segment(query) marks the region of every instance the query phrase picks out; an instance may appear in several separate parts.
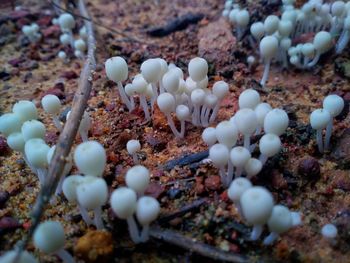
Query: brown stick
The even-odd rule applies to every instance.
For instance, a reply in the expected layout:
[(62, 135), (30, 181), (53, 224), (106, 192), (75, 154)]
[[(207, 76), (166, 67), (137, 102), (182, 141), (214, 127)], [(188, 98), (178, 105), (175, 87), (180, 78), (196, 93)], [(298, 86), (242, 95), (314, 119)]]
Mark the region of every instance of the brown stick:
[[(75, 138), (84, 112), (89, 98), (92, 86), (92, 75), (96, 66), (95, 55), (95, 39), (92, 24), (90, 20), (86, 20), (84, 21), (88, 36), (88, 51), (87, 58), (80, 76), (78, 87), (74, 97), (72, 108), (69, 119), (67, 121), (62, 132), (59, 137), (54, 154), (50, 163), (46, 181), (38, 196), (31, 215), (32, 219), (32, 225), (27, 236), (21, 245), (22, 249), (26, 246), (34, 232), (44, 212), (45, 208), (56, 188), (60, 179), (63, 170), (66, 163), (66, 159), (69, 154)], [(85, 17), (89, 17), (83, 0), (79, 0), (78, 5), (80, 14)]]
[(226, 252), (219, 249), (203, 243), (199, 242), (194, 239), (185, 236), (175, 231), (162, 229), (160, 228), (154, 227), (150, 229), (150, 236), (154, 238), (177, 246), (195, 253), (202, 256), (215, 260), (229, 262), (241, 263), (250, 262), (249, 258), (241, 255), (230, 252)]

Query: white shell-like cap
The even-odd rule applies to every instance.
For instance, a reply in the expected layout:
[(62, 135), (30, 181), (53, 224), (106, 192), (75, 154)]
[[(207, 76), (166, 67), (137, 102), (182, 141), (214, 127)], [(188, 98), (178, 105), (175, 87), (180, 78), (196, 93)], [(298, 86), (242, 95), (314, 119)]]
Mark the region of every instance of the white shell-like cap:
[(234, 147), (230, 152), (230, 159), (233, 165), (233, 166), (241, 168), (245, 166), (245, 165), (251, 157), (250, 151), (244, 147), (238, 146), (236, 147)]
[(207, 89), (208, 85), (208, 76), (205, 76), (202, 80), (196, 83), (197, 84), (197, 88), (203, 89)]
[(263, 166), (261, 161), (255, 158), (250, 158), (247, 162), (244, 167), (244, 169), (248, 178), (250, 178), (256, 175), (262, 170), (262, 166)]
[(136, 212), (136, 216), (139, 223), (144, 226), (148, 225), (158, 217), (160, 210), (160, 205), (158, 201), (154, 198), (149, 196), (143, 196), (137, 201)]
[(175, 105), (176, 107), (175, 100), (175, 99), (173, 95), (165, 92), (165, 93), (160, 94), (157, 99), (157, 104), (160, 110), (161, 111), (166, 114), (169, 114), (175, 110)]
[(64, 247), (65, 239), (65, 237), (64, 230), (60, 222), (55, 221), (46, 221), (40, 224), (39, 224), (34, 233), (33, 236), (34, 245), (43, 252), (49, 254), (53, 253)]
[(61, 28), (64, 29), (69, 29), (69, 30), (73, 29), (75, 25), (75, 21), (73, 16), (71, 14), (67, 13), (60, 14), (58, 22)]
[(12, 109), (13, 113), (14, 113), (18, 114), (22, 121), (23, 122), (27, 121), (28, 120), (36, 119), (38, 118), (38, 114), (37, 109), (34, 103), (30, 101), (26, 100), (21, 100), (23, 101), (18, 101), (18, 102), (14, 104)]
[(269, 103), (261, 103), (257, 105), (254, 110), (257, 118), (258, 123), (262, 126), (264, 124), (264, 120), (268, 112), (269, 112), (273, 109), (272, 108)]
[(240, 199), (240, 202), (243, 214), (248, 223), (254, 225), (262, 225), (266, 223), (271, 215), (274, 204), (273, 196), (266, 188), (258, 186), (254, 186), (246, 190), (242, 195)]
[(345, 12), (345, 5), (344, 1), (335, 1), (331, 6), (331, 11), (332, 15), (339, 17)]
[(289, 230), (293, 225), (293, 223), (291, 213), (288, 208), (282, 205), (275, 205), (272, 210), (271, 216), (270, 217), (267, 223), (270, 231), (278, 234), (283, 233)]
[(215, 144), (209, 148), (209, 159), (218, 167), (225, 166), (227, 163), (229, 159), (229, 152), (228, 147), (222, 144)]
[(241, 10), (236, 14), (236, 20), (235, 18), (237, 25), (238, 25), (242, 27), (246, 27), (249, 23), (250, 19), (249, 12), (245, 9)]
[(264, 22), (264, 28), (267, 35), (271, 35), (277, 31), (279, 26), (279, 22), (280, 22), (278, 17), (274, 15), (271, 15), (267, 16)]
[(208, 72), (208, 64), (206, 60), (202, 58), (198, 57), (192, 59), (191, 60), (188, 65), (188, 68), (189, 74), (192, 80), (196, 81), (194, 82), (198, 82), (200, 81), (206, 77)]
[(160, 58), (155, 58), (157, 59), (161, 66), (161, 71), (160, 73), (162, 77), (168, 70), (168, 65), (166, 61), (164, 59)]
[(105, 204), (108, 198), (108, 188), (106, 183), (104, 179), (99, 177), (91, 176), (85, 176), (80, 184), (77, 185), (76, 191), (78, 203), (84, 207), (84, 208), (92, 210)]
[(280, 40), (280, 44), (279, 44), (281, 49), (284, 51), (287, 51), (291, 46), (292, 42), (290, 38), (286, 37), (285, 37)]
[(179, 88), (180, 83), (180, 79), (177, 73), (173, 71), (167, 71), (169, 72), (165, 73), (162, 79), (162, 82), (164, 87), (166, 91), (173, 94), (177, 92)]
[(192, 91), (196, 89), (197, 87), (197, 83), (192, 80), (191, 77), (187, 77), (185, 83), (186, 84), (185, 89), (185, 93), (189, 96), (191, 95)]
[(162, 66), (159, 61), (158, 59), (148, 59), (141, 64), (141, 73), (145, 80), (149, 83), (154, 83), (158, 81), (160, 79), (162, 70)]
[(63, 51), (59, 51), (58, 53), (58, 57), (63, 60), (65, 60), (67, 57), (66, 53)]
[[(38, 261), (33, 255), (26, 251), (22, 251), (21, 256), (17, 259), (16, 263), (38, 263)], [(11, 250), (13, 251), (8, 251), (3, 254), (0, 258), (0, 262), (3, 263), (14, 263), (17, 255), (18, 254), (16, 250)]]
[(328, 110), (322, 109), (317, 109), (313, 111), (310, 116), (310, 123), (312, 128), (316, 130), (319, 130), (324, 129), (331, 120), (331, 116)]
[(24, 152), (24, 148), (25, 142), (23, 136), (21, 132), (13, 132), (15, 133), (11, 133), (7, 138), (7, 143), (10, 148), (16, 151), (23, 152)]
[(168, 68), (169, 70), (167, 71), (172, 72), (178, 75), (179, 78), (182, 79), (184, 78), (184, 74), (181, 68), (180, 68), (176, 66), (174, 65), (176, 64), (172, 64), (171, 63), (172, 67), (169, 66)]
[(77, 51), (78, 50), (82, 52), (85, 52), (87, 47), (85, 41), (82, 39), (78, 39), (74, 41), (74, 47)]
[(223, 144), (227, 146), (227, 147), (231, 147), (235, 145), (237, 141), (238, 137), (238, 130), (237, 128), (232, 122), (228, 121), (221, 121), (217, 126), (215, 130), (216, 134), (216, 137), (220, 144)]
[(140, 140), (129, 140), (127, 143), (126, 147), (129, 154), (131, 154), (131, 155), (135, 153), (141, 149), (141, 145), (139, 141)]
[(279, 136), (276, 135), (271, 133), (268, 133), (263, 136), (262, 137), (259, 142), (259, 147), (260, 151), (264, 156), (271, 157), (278, 153), (281, 149), (281, 141), (279, 137)]
[(202, 89), (198, 88), (194, 90), (193, 90), (191, 94), (191, 100), (192, 104), (196, 106), (200, 106), (204, 104), (204, 102), (206, 94), (204, 90)]
[(330, 33), (326, 31), (319, 31), (315, 36), (313, 42), (315, 49), (321, 54), (322, 54), (328, 51), (333, 46), (332, 37)]
[(301, 49), (302, 54), (306, 57), (311, 58), (313, 58), (315, 54), (315, 48), (313, 44), (311, 43), (307, 43), (303, 44), (303, 45)]
[(6, 136), (8, 136), (12, 133), (16, 132), (21, 131), (22, 121), (19, 115), (14, 113), (6, 113), (0, 116), (0, 132)]
[(333, 224), (327, 224), (322, 227), (321, 232), (322, 236), (323, 236), (328, 239), (333, 239), (337, 237), (338, 233), (338, 231), (335, 225)]
[(70, 175), (64, 179), (62, 186), (62, 190), (64, 195), (67, 199), (69, 202), (73, 203), (77, 202), (77, 192), (76, 190), (78, 185), (82, 183), (84, 181), (84, 177), (80, 175)]
[(285, 37), (290, 35), (293, 29), (293, 25), (291, 21), (289, 20), (282, 20), (279, 22), (278, 31), (280, 35)]
[(43, 97), (41, 101), (42, 106), (45, 111), (50, 114), (57, 115), (59, 114), (61, 106), (61, 103), (59, 99), (56, 95), (48, 94)]
[(137, 200), (137, 196), (135, 192), (131, 189), (126, 187), (120, 187), (112, 192), (110, 199), (111, 208), (118, 217), (122, 219), (126, 219), (133, 215), (136, 209)]
[(229, 21), (234, 24), (236, 23), (236, 18), (239, 11), (239, 9), (237, 8), (233, 9), (230, 11), (228, 18), (229, 16)]
[(265, 33), (264, 24), (261, 22), (256, 22), (252, 24), (250, 28), (250, 31), (253, 36), (256, 40), (260, 40), (264, 35)]
[(218, 98), (213, 94), (208, 94), (205, 96), (205, 100), (204, 102), (205, 106), (209, 108), (213, 108), (217, 105), (218, 101)]
[(78, 58), (83, 59), (84, 57), (84, 53), (83, 52), (79, 50), (75, 50), (74, 52), (74, 56)]
[(125, 92), (128, 96), (134, 96), (136, 92), (136, 90), (135, 90), (133, 85), (130, 83), (129, 83), (124, 86)]
[(273, 58), (276, 54), (278, 50), (278, 41), (276, 37), (274, 36), (265, 36), (261, 41), (259, 46), (260, 50), (260, 54), (262, 58), (264, 58), (268, 60)]
[(135, 76), (132, 82), (133, 88), (134, 89), (136, 93), (143, 94), (147, 93), (148, 84), (141, 74)]
[(328, 110), (331, 115), (331, 117), (335, 117), (339, 115), (342, 111), (344, 107), (344, 99), (339, 96), (335, 94), (331, 94), (326, 97), (325, 98), (323, 102), (323, 108), (327, 110)]
[(24, 122), (21, 128), (21, 130), (24, 140), (27, 141), (30, 139), (35, 138), (39, 138), (43, 139), (45, 135), (46, 130), (45, 126), (42, 122), (35, 120), (29, 120)]
[(273, 109), (266, 114), (264, 121), (264, 129), (266, 133), (273, 133), (279, 136), (284, 133), (287, 128), (289, 123), (289, 119), (287, 114), (284, 110), (280, 109)]
[(248, 189), (252, 187), (252, 183), (247, 179), (243, 177), (238, 177), (240, 178), (235, 178), (231, 183), (227, 193), (228, 193), (228, 197), (229, 197), (231, 201), (235, 202), (239, 202), (240, 199), (243, 193)]
[(239, 99), (239, 107), (240, 109), (247, 108), (254, 109), (260, 102), (260, 97), (259, 93), (255, 90), (251, 89), (246, 89), (240, 94)]
[(191, 114), (189, 109), (188, 106), (184, 105), (181, 104), (176, 107), (176, 116), (180, 121), (184, 121), (188, 119), (189, 118)]
[(60, 41), (62, 45), (69, 45), (70, 43), (70, 37), (69, 35), (65, 33), (65, 34), (60, 35)]
[(87, 31), (86, 27), (84, 26), (80, 28), (79, 31), (79, 36), (84, 39), (86, 40), (88, 38)]
[(213, 127), (208, 127), (204, 129), (202, 133), (202, 138), (203, 140), (209, 147), (216, 143), (217, 141), (216, 133), (216, 129)]
[(102, 176), (106, 163), (106, 155), (105, 150), (99, 142), (95, 141), (88, 141), (82, 143), (77, 146), (74, 152), (74, 161), (80, 172), (86, 175), (97, 176)]
[(218, 97), (219, 100), (221, 100), (226, 96), (229, 91), (229, 87), (227, 83), (224, 81), (218, 81), (214, 83), (212, 92), (213, 92), (214, 95)]
[(254, 111), (251, 109), (246, 108), (244, 109), (240, 109), (235, 115), (235, 121), (237, 125), (239, 132), (243, 134), (244, 135), (249, 135), (253, 134), (256, 130), (258, 124), (257, 119), (257, 118)]
[(24, 148), (25, 154), (30, 164), (38, 168), (43, 168), (47, 167), (48, 164), (47, 159), (47, 155), (50, 149), (50, 148), (42, 139), (36, 138), (35, 138), (27, 140)]
[(136, 165), (131, 168), (127, 171), (125, 179), (126, 183), (127, 186), (132, 189), (137, 193), (141, 195), (142, 195), (148, 186), (150, 181), (150, 174), (149, 170), (145, 167), (141, 165)]
[(105, 65), (106, 74), (108, 78), (109, 79), (115, 82), (124, 81), (127, 79), (128, 75), (128, 66), (124, 58), (123, 58), (119, 56), (115, 56), (117, 57), (113, 57), (106, 60)]

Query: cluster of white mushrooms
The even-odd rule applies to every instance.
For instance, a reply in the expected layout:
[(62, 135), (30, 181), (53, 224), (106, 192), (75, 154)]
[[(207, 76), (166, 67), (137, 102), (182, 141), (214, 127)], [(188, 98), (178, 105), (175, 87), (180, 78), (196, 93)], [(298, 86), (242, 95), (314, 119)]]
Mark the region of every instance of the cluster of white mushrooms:
[(39, 31), (39, 27), (38, 24), (34, 23), (30, 24), (32, 25), (25, 25), (22, 27), (22, 31), (24, 35), (28, 38), (31, 43), (34, 43), (40, 40), (41, 39), (41, 35)]
[(253, 230), (250, 235), (251, 240), (257, 240), (261, 235), (263, 230), (263, 226), (267, 224), (270, 234), (264, 239), (263, 243), (266, 245), (271, 245), (279, 236), (281, 234), (287, 231), (293, 227), (301, 224), (301, 215), (297, 212), (291, 212), (286, 206), (275, 204), (272, 194), (265, 188), (260, 186), (253, 186), (249, 179), (242, 177), (240, 177), (233, 180), (228, 190), (228, 197), (232, 200), (241, 216), (249, 225), (253, 225)]
[[(209, 148), (209, 158), (218, 169), (223, 184), (228, 188), (234, 176), (238, 177), (244, 174), (249, 178), (258, 174), (261, 170), (267, 159), (275, 155), (281, 150), (282, 146), (279, 136), (283, 134), (288, 127), (289, 119), (287, 113), (281, 109), (274, 109), (267, 103), (261, 102), (259, 93), (252, 89), (246, 89), (239, 97), (239, 111), (228, 121), (222, 121), (215, 127), (209, 127), (204, 130), (202, 134), (202, 138)], [(251, 157), (255, 146), (250, 143), (251, 136), (261, 134), (263, 129), (264, 133), (259, 142), (259, 146), (260, 154), (259, 159)], [(240, 136), (243, 138), (243, 146), (238, 146), (237, 143)]]
[[(192, 125), (206, 127), (215, 120), (219, 110), (220, 104), (229, 90), (228, 84), (222, 80), (214, 83), (212, 90), (208, 89), (208, 66), (207, 61), (202, 58), (196, 57), (189, 62), (188, 68), (189, 76), (184, 81), (184, 74), (182, 70), (173, 64), (168, 65), (166, 61), (160, 58), (149, 59), (142, 63), (141, 68), (141, 73), (133, 77), (132, 82), (123, 86), (123, 82), (128, 79), (128, 66), (125, 60), (121, 57), (112, 57), (106, 61), (105, 66), (107, 77), (111, 80), (117, 83), (120, 96), (123, 102), (131, 112), (135, 107), (135, 99), (138, 98), (145, 114), (145, 119), (150, 120), (153, 113), (154, 104), (157, 103), (160, 110), (166, 115), (168, 123), (175, 136), (179, 138), (183, 138), (185, 133), (185, 122), (192, 122)], [(180, 122), (180, 130), (177, 129), (173, 120), (172, 114), (174, 114)]]
[[(260, 57), (263, 62), (265, 67), (262, 79), (260, 83), (264, 87), (268, 78), (270, 65), (272, 61), (280, 63), (287, 69), (289, 63), (301, 69), (310, 68), (316, 65), (320, 58), (320, 56), (330, 50), (336, 41), (335, 49), (337, 54), (341, 53), (348, 44), (350, 37), (350, 16), (348, 15), (350, 10), (350, 2), (336, 1), (332, 3), (325, 3), (321, 0), (310, 0), (299, 9), (294, 7), (294, 0), (284, 0), (280, 18), (276, 15), (270, 15), (266, 17), (264, 21), (255, 22), (250, 25), (250, 32), (249, 39), (253, 49), (259, 46)], [(250, 17), (249, 12), (238, 5), (233, 3), (235, 1), (227, 0), (225, 6), (223, 16), (227, 17), (235, 26), (238, 37), (248, 30)], [(303, 43), (300, 40), (303, 35), (312, 41)], [(248, 60), (248, 64), (255, 60), (251, 56)], [(294, 43), (299, 43), (294, 46), (291, 45)]]

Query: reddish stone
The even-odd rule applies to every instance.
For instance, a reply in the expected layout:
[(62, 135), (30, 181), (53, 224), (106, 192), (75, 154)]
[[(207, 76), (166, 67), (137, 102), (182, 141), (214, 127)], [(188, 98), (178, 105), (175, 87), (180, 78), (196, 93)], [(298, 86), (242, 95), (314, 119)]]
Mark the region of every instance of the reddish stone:
[(272, 170), (271, 177), (272, 186), (276, 189), (286, 189), (288, 187), (287, 182), (284, 178), (282, 174), (277, 170)]
[(300, 161), (298, 167), (298, 173), (307, 179), (312, 180), (318, 179), (320, 175), (320, 166), (318, 162), (315, 158), (309, 157), (307, 157)]
[(46, 28), (41, 30), (43, 37), (46, 38), (52, 37), (53, 38), (58, 38), (60, 36), (61, 30), (60, 32), (60, 27), (57, 25), (54, 25), (50, 26)]
[(157, 199), (158, 198), (165, 192), (165, 187), (156, 182), (151, 182), (147, 188), (145, 192), (145, 195), (151, 196)]
[(203, 184), (203, 177), (196, 177), (195, 180), (196, 178), (196, 182), (194, 190), (196, 194), (200, 195), (204, 193), (205, 192), (205, 188)]
[(220, 198), (222, 201), (227, 202), (229, 201), (229, 199), (227, 191), (225, 191), (221, 193)]
[(62, 77), (67, 79), (68, 80), (74, 79), (78, 78), (78, 76), (76, 72), (74, 71), (66, 71), (62, 73), (61, 76)]
[(120, 160), (118, 156), (118, 154), (117, 156), (114, 152), (110, 152), (109, 154), (108, 152), (107, 158), (108, 162), (111, 162), (115, 164), (119, 162)]
[(28, 230), (31, 226), (31, 222), (29, 221), (27, 221), (23, 223), (22, 226), (25, 230)]
[(0, 219), (0, 230), (4, 231), (5, 230), (13, 230), (22, 227), (22, 226), (18, 221), (18, 220), (11, 217), (4, 217)]
[(152, 171), (152, 173), (153, 177), (158, 178), (162, 177), (163, 175), (164, 177), (164, 171), (162, 170), (157, 169), (157, 170)]
[(146, 133), (145, 138), (146, 142), (152, 147), (154, 151), (158, 152), (163, 150), (165, 149), (167, 144), (167, 140), (155, 134), (149, 134), (151, 133), (147, 134)]
[(0, 156), (2, 156), (6, 155), (9, 151), (9, 147), (7, 143), (5, 138), (2, 136), (0, 136)]
[(214, 175), (212, 175), (205, 179), (205, 187), (209, 190), (215, 191), (220, 189), (221, 185), (221, 181), (220, 176)]

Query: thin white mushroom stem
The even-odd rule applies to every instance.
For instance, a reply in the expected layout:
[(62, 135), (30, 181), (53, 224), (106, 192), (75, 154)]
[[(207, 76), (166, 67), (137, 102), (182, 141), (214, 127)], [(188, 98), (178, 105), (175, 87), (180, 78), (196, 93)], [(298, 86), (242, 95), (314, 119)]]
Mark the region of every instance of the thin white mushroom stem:
[(94, 209), (94, 223), (97, 229), (103, 229), (104, 227), (104, 225), (102, 219), (102, 213), (101, 206), (99, 206)]
[(324, 150), (328, 150), (330, 145), (330, 141), (333, 127), (333, 118), (331, 118), (331, 120), (327, 125), (326, 130), (325, 141), (324, 146)]
[(144, 225), (141, 232), (140, 239), (141, 242), (145, 242), (149, 240), (149, 225)]
[(255, 225), (254, 224), (253, 229), (251, 233), (250, 239), (254, 241), (258, 239), (259, 239), (259, 238), (261, 235), (263, 230), (263, 226), (261, 225)]
[(65, 263), (75, 263), (75, 261), (73, 257), (72, 257), (70, 253), (69, 253), (64, 249), (63, 248), (59, 250), (54, 253)]
[(134, 164), (135, 165), (139, 164), (139, 160), (137, 154), (138, 153), (133, 153), (132, 156)]
[(60, 121), (58, 116), (56, 115), (54, 115), (53, 118), (53, 122), (56, 128), (60, 131), (62, 131), (63, 127)]
[(166, 114), (167, 119), (169, 126), (176, 137), (181, 138), (185, 137), (184, 136), (184, 128), (181, 127), (181, 131), (179, 133), (177, 129), (178, 128), (176, 128), (171, 115), (170, 113), (168, 114)]
[(216, 118), (220, 107), (221, 101), (222, 100), (218, 100), (218, 102), (214, 108), (211, 115), (209, 119), (209, 122), (210, 124), (215, 121)]
[(118, 89), (121, 99), (123, 102), (127, 107), (129, 111), (132, 111), (133, 109), (132, 104), (130, 100), (125, 92), (125, 90), (121, 82), (122, 81), (118, 81), (117, 83), (118, 87)]
[(265, 87), (265, 85), (269, 75), (269, 71), (270, 67), (271, 59), (267, 59), (267, 61), (265, 61), (263, 76), (260, 83), (262, 87)]
[(250, 150), (250, 136), (251, 138), (250, 134), (244, 134), (244, 145), (243, 145), (246, 149)]
[(203, 127), (207, 127), (208, 125), (209, 124), (205, 124), (207, 123), (205, 117), (208, 110), (210, 111), (209, 107), (208, 109), (204, 104), (200, 111), (200, 122)]
[(196, 105), (194, 105), (194, 108), (192, 116), (192, 121), (193, 125), (198, 126), (200, 125), (200, 106)]
[(156, 83), (151, 83), (153, 94), (153, 95), (151, 99), (151, 105), (153, 111), (154, 103), (156, 102), (158, 95), (158, 91)]
[(340, 54), (344, 50), (348, 43), (350, 38), (350, 34), (348, 30), (345, 30), (345, 32), (343, 32), (336, 45), (335, 51), (336, 49), (336, 54)]
[(203, 127), (208, 127), (209, 125), (209, 120), (210, 112), (213, 110), (210, 108), (206, 108), (204, 115), (204, 124), (202, 120), (202, 123)]
[(159, 82), (159, 94), (161, 94), (165, 92), (164, 85), (163, 87), (162, 79), (160, 79)]
[(145, 114), (146, 121), (147, 120), (151, 120), (151, 118), (150, 114), (149, 109), (145, 95), (141, 94), (140, 95), (140, 102), (142, 107)]
[(47, 173), (47, 169), (43, 168), (40, 168), (36, 169), (39, 180), (39, 181), (42, 187), (44, 185)]
[(242, 167), (236, 167), (235, 175), (236, 177), (240, 177), (241, 176), (243, 171)]
[(266, 245), (271, 245), (279, 236), (280, 235), (274, 232), (272, 232), (264, 239), (263, 244)]
[(322, 129), (318, 129), (320, 130), (317, 130), (316, 135), (316, 139), (318, 147), (319, 152), (322, 153), (323, 153), (324, 149), (323, 144), (322, 133)]
[(133, 216), (132, 214), (131, 216), (127, 218), (128, 227), (130, 236), (133, 242), (135, 243), (139, 243), (140, 241), (139, 231), (138, 230), (137, 225)]
[(88, 140), (88, 130), (81, 130), (79, 133), (82, 141), (85, 142), (89, 141)]
[(228, 186), (232, 181), (234, 176), (234, 167), (231, 160), (230, 159), (229, 157), (228, 163), (227, 174), (226, 178)]
[(319, 60), (321, 54), (319, 53), (321, 52), (316, 51), (316, 54), (312, 61), (307, 64), (307, 67), (310, 68), (316, 65), (316, 64)]
[(89, 215), (88, 214), (87, 210), (82, 206), (78, 203), (77, 206), (78, 204), (78, 208), (83, 219), (87, 225), (89, 225), (93, 224), (93, 223)]
[(262, 154), (260, 154), (259, 159), (261, 162), (263, 166), (266, 162), (268, 158), (266, 155)]

